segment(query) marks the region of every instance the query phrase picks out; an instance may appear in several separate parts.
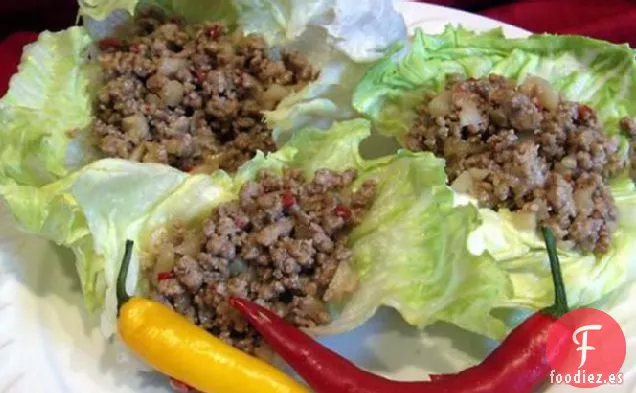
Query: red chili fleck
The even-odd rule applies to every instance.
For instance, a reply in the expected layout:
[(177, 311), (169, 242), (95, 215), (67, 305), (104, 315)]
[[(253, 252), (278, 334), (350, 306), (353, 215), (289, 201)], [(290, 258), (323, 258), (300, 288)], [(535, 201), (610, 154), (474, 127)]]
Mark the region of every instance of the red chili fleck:
[(459, 85), (461, 86), (457, 86), (452, 89), (452, 94), (461, 94), (466, 92), (463, 86)]
[(292, 191), (287, 190), (283, 193), (282, 197), (282, 201), (284, 208), (289, 208), (293, 206), (296, 202), (295, 198), (291, 192)]
[(141, 51), (141, 46), (138, 44), (131, 44), (129, 47), (129, 51), (133, 53), (140, 53)]
[(193, 392), (194, 388), (184, 383), (173, 378), (170, 378), (170, 381), (173, 388), (179, 393), (186, 393)]
[(158, 273), (157, 277), (158, 281), (169, 280), (167, 279), (172, 279), (175, 277), (173, 272), (169, 271), (168, 272), (164, 272)]
[(98, 42), (98, 47), (102, 50), (113, 48), (120, 48), (122, 45), (122, 41), (116, 38), (106, 38), (99, 41)]
[(218, 24), (214, 24), (210, 29), (210, 33), (211, 37), (215, 39), (217, 38), (221, 35), (222, 31), (222, 26)]
[(199, 82), (199, 83), (203, 83), (206, 79), (207, 78), (207, 74), (203, 71), (196, 71), (196, 77)]
[(593, 113), (593, 111), (589, 106), (585, 105), (579, 105), (578, 110), (579, 119), (580, 118), (585, 118), (590, 117)]
[(335, 210), (336, 215), (340, 217), (347, 218), (351, 216), (351, 210), (347, 208), (342, 206), (338, 206)]

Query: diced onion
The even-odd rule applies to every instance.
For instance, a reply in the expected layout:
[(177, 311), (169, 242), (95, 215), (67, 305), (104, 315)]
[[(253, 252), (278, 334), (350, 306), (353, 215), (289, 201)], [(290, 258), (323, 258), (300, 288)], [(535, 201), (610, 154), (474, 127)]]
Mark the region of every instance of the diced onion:
[(428, 109), (431, 116), (436, 117), (443, 117), (451, 113), (451, 91), (445, 91), (440, 94), (431, 100), (428, 105)]
[(576, 207), (579, 212), (585, 214), (590, 214), (594, 209), (593, 194), (596, 188), (594, 187), (588, 187), (586, 188), (577, 188), (573, 196)]
[(262, 103), (267, 110), (271, 110), (275, 108), (278, 103), (286, 96), (290, 93), (284, 86), (277, 84), (273, 84), (262, 94), (261, 99)]
[(515, 227), (526, 231), (534, 231), (537, 226), (537, 221), (536, 214), (531, 211), (519, 211), (511, 213), (512, 222)]
[(480, 124), (481, 120), (481, 115), (474, 101), (470, 100), (464, 100), (461, 110), (459, 114), (460, 122), (460, 126), (463, 127), (472, 125), (476, 126)]
[(140, 114), (130, 116), (123, 118), (121, 122), (123, 130), (124, 130), (130, 139), (137, 143), (138, 143), (147, 138), (150, 130), (148, 122), (145, 116)]
[(171, 76), (181, 69), (187, 67), (187, 60), (179, 58), (163, 58), (160, 62), (158, 67), (158, 71), (163, 74), (167, 76)]
[(523, 93), (535, 96), (543, 106), (551, 112), (555, 112), (558, 106), (559, 96), (555, 91), (547, 80), (536, 76), (530, 75), (525, 80), (520, 87), (520, 89)]
[(135, 162), (140, 162), (145, 152), (145, 144), (140, 144), (135, 147), (135, 148), (131, 153), (129, 160)]
[(171, 106), (175, 106), (180, 103), (182, 99), (184, 94), (184, 90), (183, 86), (178, 82), (173, 80), (169, 80), (165, 85), (162, 91), (163, 99), (166, 105)]
[(465, 171), (459, 175), (451, 185), (452, 189), (459, 193), (468, 194), (471, 189), (472, 191), (473, 185), (473, 179), (468, 172), (469, 171)]
[(178, 245), (174, 249), (175, 252), (181, 255), (197, 255), (200, 249), (201, 240), (200, 235), (198, 231), (191, 230), (183, 237), (183, 241)]
[(470, 194), (474, 189), (475, 183), (484, 180), (488, 176), (489, 172), (488, 170), (476, 168), (471, 168), (461, 173), (450, 186), (457, 192), (466, 194)]
[(339, 303), (349, 294), (356, 291), (358, 284), (358, 275), (346, 260), (340, 263), (340, 264), (333, 277), (329, 287), (324, 296), (324, 302), (334, 302)]

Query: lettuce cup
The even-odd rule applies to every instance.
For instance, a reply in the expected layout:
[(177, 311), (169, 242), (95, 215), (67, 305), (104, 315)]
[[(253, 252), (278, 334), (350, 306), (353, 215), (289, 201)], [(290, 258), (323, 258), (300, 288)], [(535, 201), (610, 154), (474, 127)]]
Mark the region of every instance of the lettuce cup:
[[(527, 38), (508, 39), (499, 28), (479, 33), (448, 25), (442, 34), (430, 35), (418, 30), (408, 44), (398, 46), (367, 73), (354, 92), (354, 108), (371, 121), (380, 134), (395, 138), (405, 149), (415, 152), (430, 152), (445, 162), (445, 174), (457, 204), (477, 206), (481, 224), (471, 232), (464, 247), (473, 255), (491, 259), (506, 273), (512, 289), (511, 297), (491, 310), (507, 324), (508, 311), (535, 310), (550, 304), (552, 289), (545, 248), (538, 228), (548, 226), (557, 236), (561, 261), (572, 305), (584, 306), (598, 301), (634, 278), (634, 208), (636, 201), (633, 179), (634, 144), (636, 107), (636, 67), (633, 48), (578, 36), (533, 35)], [(488, 335), (492, 328), (476, 318), (470, 330)]]
[[(288, 7), (279, 2), (224, 1), (207, 4), (203, 0), (174, 1), (80, 2), (81, 24), (56, 32), (43, 32), (36, 42), (26, 47), (17, 74), (11, 79), (9, 91), (0, 101), (2, 132), (0, 180), (3, 184), (42, 185), (60, 179), (87, 164), (103, 158), (118, 158), (136, 162), (165, 164), (186, 172), (211, 172), (218, 169), (233, 172), (256, 155), (256, 151), (273, 152), (299, 127), (313, 125), (325, 128), (334, 120), (350, 118), (353, 113), (350, 103), (351, 91), (364, 71), (394, 43), (407, 35), (404, 21), (389, 1), (378, 0), (361, 7), (344, 2), (301, 1)], [(363, 36), (358, 31), (372, 32)]]

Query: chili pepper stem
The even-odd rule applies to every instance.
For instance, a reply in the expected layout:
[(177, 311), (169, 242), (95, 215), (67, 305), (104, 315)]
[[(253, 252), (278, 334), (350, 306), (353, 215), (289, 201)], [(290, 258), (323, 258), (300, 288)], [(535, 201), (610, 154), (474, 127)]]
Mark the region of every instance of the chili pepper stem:
[(553, 305), (543, 310), (557, 318), (562, 316), (569, 311), (566, 291), (564, 282), (561, 271), (557, 252), (555, 235), (546, 227), (543, 227), (542, 230), (550, 262), (552, 278), (553, 279), (555, 294), (555, 300)]
[(130, 298), (126, 290), (126, 281), (128, 274), (130, 261), (132, 254), (132, 250), (134, 242), (131, 240), (127, 240), (125, 246), (125, 250), (116, 283), (117, 305), (117, 315), (118, 317), (121, 308)]

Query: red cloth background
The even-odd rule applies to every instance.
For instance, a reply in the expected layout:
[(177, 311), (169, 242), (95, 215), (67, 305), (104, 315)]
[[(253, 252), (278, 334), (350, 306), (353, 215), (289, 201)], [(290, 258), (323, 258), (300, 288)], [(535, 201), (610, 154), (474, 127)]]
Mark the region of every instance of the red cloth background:
[[(618, 43), (627, 43), (636, 48), (636, 0), (429, 0), (425, 2), (462, 9), (480, 14), (539, 33), (581, 34)], [(15, 70), (22, 51), (22, 46), (35, 40), (38, 32), (47, 29), (56, 31), (75, 23), (77, 0), (0, 0), (0, 96), (6, 92), (8, 80)]]

